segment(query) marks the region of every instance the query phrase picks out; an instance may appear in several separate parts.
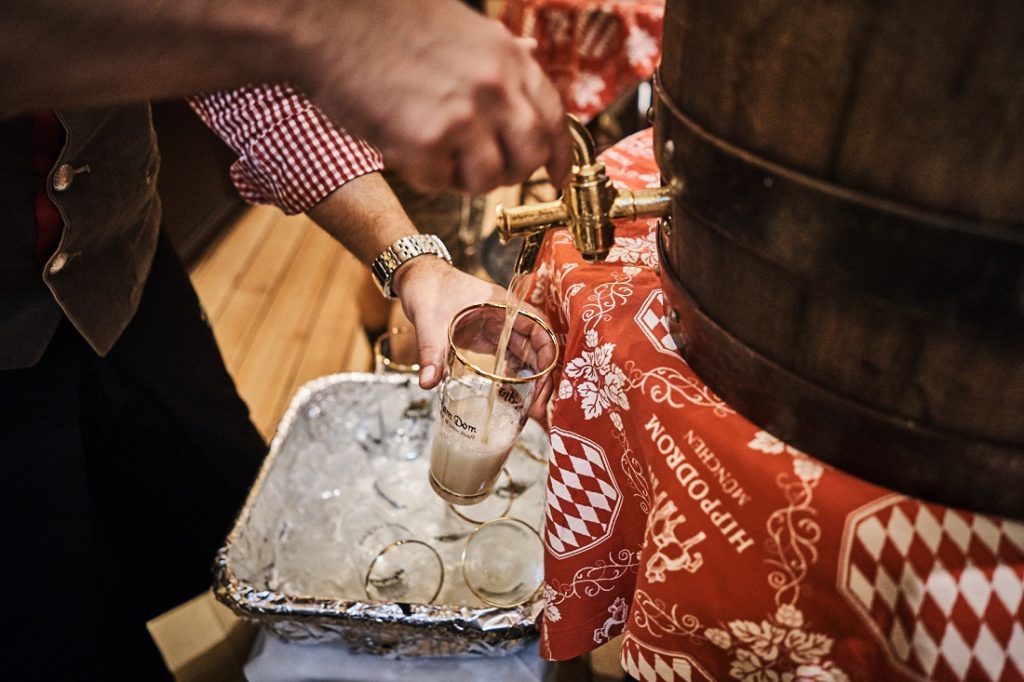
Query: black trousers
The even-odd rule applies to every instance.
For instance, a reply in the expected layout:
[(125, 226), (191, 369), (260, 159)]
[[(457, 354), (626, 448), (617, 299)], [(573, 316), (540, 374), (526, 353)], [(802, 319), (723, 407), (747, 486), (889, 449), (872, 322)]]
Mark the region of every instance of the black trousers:
[(65, 319), (37, 367), (0, 373), (0, 602), (4, 624), (0, 638), (0, 680), (133, 680), (170, 679), (144, 624), (147, 620), (209, 588), (212, 564), (267, 450), (226, 370), (183, 266), (163, 237), (137, 315), (109, 355), (99, 358)]

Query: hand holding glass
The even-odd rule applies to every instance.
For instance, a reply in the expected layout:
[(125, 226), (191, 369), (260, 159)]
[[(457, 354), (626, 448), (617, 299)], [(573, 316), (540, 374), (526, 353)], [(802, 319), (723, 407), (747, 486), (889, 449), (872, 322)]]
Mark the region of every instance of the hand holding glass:
[(483, 303), (466, 308), (456, 315), (450, 324), (446, 374), (440, 385), (440, 414), (432, 446), (430, 480), (433, 489), (444, 499), (454, 504), (474, 504), (489, 495), (507, 457), (524, 426), (530, 407), (557, 361), (558, 347), (555, 335), (543, 320), (530, 312), (520, 310), (516, 314), (502, 361), (495, 368), (495, 359), (506, 317), (506, 306), (493, 303)]

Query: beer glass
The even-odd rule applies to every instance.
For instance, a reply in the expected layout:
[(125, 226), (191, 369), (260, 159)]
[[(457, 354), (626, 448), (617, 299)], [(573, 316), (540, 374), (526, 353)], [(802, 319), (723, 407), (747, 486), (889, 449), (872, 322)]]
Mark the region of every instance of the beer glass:
[(439, 593), (444, 580), (444, 566), (440, 555), (431, 545), (414, 537), (407, 527), (390, 519), (387, 513), (371, 504), (354, 503), (338, 520), (339, 526), (336, 535), (345, 539), (345, 543), (352, 566), (369, 599), (387, 602), (432, 603)]
[(375, 373), (380, 374), (389, 373), (418, 374), (419, 370), (417, 338), (415, 332), (411, 327), (399, 326), (379, 335), (374, 344)]
[(544, 552), (543, 544), (536, 530), (522, 520), (510, 517), (502, 517), (483, 524), (469, 536), (462, 557), (462, 572), (467, 587), (488, 606), (509, 607), (528, 602), (542, 586), (544, 572), (543, 567)]
[[(558, 347), (555, 335), (547, 324), (535, 314), (520, 309), (511, 317), (503, 304), (482, 303), (465, 308), (454, 317), (449, 327), (449, 344), (445, 374), (439, 388), (440, 413), (432, 443), (429, 480), (436, 493), (451, 504), (468, 505), (477, 503), (489, 495), (509, 453), (523, 429), (530, 407), (557, 361)], [(503, 339), (506, 346), (497, 363), (495, 359)], [(507, 317), (510, 323), (502, 340)]]
[(516, 493), (514, 482), (507, 468), (503, 467), (498, 479), (493, 488), (494, 493), (468, 508), (448, 502), (449, 512), (465, 522), (478, 526), (489, 521), (506, 515), (509, 511)]
[[(370, 454), (380, 454), (392, 459), (403, 461), (413, 460), (419, 457), (425, 449), (430, 421), (429, 417), (434, 410), (432, 393), (418, 388), (417, 375), (419, 371), (417, 337), (414, 329), (409, 326), (396, 326), (377, 337), (373, 345), (376, 375), (405, 375), (409, 381), (403, 388), (402, 399), (379, 401), (376, 412), (377, 420), (369, 419), (356, 432), (356, 437), (367, 449)], [(408, 400), (403, 399), (408, 393)]]

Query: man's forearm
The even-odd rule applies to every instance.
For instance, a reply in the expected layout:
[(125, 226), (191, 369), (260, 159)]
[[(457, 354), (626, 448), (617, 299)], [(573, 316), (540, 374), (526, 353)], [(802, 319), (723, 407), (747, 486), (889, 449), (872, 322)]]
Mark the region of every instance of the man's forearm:
[(319, 225), (339, 241), (363, 263), (367, 266), (385, 249), (401, 237), (418, 233), (388, 184), (380, 173), (369, 173), (353, 180), (338, 188), (307, 213)]
[(84, 3), (61, 0), (8, 0), (0, 19), (0, 117), (41, 108), (89, 107), (133, 100), (161, 98), (236, 86), (250, 82), (289, 80), (301, 84), (327, 27), (329, 17), (346, 4), (321, 0), (149, 0), (92, 0)]
[(77, 108), (227, 89), (246, 84), (287, 81), (312, 97), (326, 117), (376, 146), (392, 166), (417, 188), (433, 191), (448, 189), (477, 193), (521, 181), (542, 163), (558, 181), (568, 172), (571, 150), (560, 97), (523, 42), (516, 39), (498, 22), (485, 18), (455, 0), (204, 0), (7, 0), (0, 12), (0, 118), (44, 108)]
[[(453, 315), (466, 306), (484, 301), (504, 299), (504, 291), (499, 287), (456, 269), (443, 260), (432, 256), (421, 256), (406, 261), (395, 273), (390, 287), (398, 296), (406, 315), (416, 328), (420, 365), (420, 386), (426, 389), (436, 386), (442, 375), (447, 345), (447, 327)], [(397, 239), (417, 232), (388, 184), (379, 173), (369, 173), (351, 181), (336, 190), (308, 212), (309, 216), (344, 245), (364, 264), (368, 264)]]

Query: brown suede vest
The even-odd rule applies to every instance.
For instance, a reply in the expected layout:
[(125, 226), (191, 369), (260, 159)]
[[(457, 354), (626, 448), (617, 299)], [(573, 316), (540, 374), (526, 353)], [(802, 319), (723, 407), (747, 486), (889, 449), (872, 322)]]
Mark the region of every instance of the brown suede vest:
[(37, 177), (32, 164), (29, 119), (18, 118), (0, 122), (0, 292), (0, 370), (27, 367), (38, 362), (63, 315), (67, 317), (96, 352), (104, 356), (112, 347), (136, 311), (155, 250), (160, 218), (160, 205), (156, 190), (159, 156), (148, 103), (115, 108), (56, 112), (66, 132), (65, 144), (48, 178), (48, 192), (63, 218), (64, 229), (58, 249), (42, 267), (36, 258), (34, 200)]

